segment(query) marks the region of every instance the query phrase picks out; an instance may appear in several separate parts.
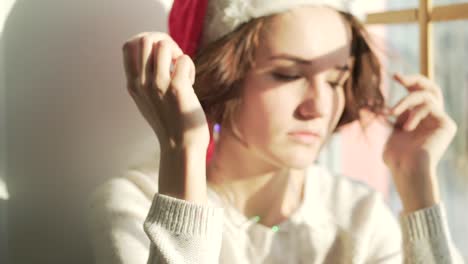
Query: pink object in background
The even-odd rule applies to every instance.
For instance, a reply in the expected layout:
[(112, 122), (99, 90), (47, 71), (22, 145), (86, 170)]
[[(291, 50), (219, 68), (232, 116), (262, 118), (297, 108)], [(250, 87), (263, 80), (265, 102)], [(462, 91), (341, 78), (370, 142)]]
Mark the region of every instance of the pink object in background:
[(388, 196), (389, 184), (388, 170), (382, 159), (383, 147), (386, 141), (386, 135), (389, 133), (386, 127), (377, 122), (374, 122), (368, 126), (364, 132), (358, 122), (354, 122), (346, 127), (341, 134), (341, 170), (348, 176), (366, 183), (383, 194), (386, 198)]

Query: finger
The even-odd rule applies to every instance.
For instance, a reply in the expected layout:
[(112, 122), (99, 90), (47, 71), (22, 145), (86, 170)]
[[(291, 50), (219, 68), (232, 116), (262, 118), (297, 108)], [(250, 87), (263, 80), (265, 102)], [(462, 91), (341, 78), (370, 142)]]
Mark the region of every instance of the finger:
[(189, 88), (193, 90), (191, 85), (190, 76), (190, 58), (186, 55), (182, 55), (176, 62), (173, 77), (170, 84), (170, 90), (177, 100), (181, 107), (180, 110), (187, 110), (192, 107), (192, 103), (188, 97)]
[(149, 50), (150, 50), (145, 68), (145, 79), (144, 77), (145, 85), (146, 89), (151, 89), (155, 88), (155, 84), (154, 81), (156, 74), (156, 61), (158, 58), (158, 54), (160, 41), (154, 41), (150, 43), (151, 47)]
[(430, 106), (426, 104), (422, 104), (415, 107), (410, 113), (408, 118), (403, 126), (403, 129), (407, 131), (411, 131), (415, 129), (423, 119), (427, 117), (430, 114), (431, 110)]
[(142, 47), (141, 56), (141, 69), (144, 69), (140, 77), (141, 79), (141, 83), (146, 84), (153, 81), (152, 74), (153, 72), (157, 72), (152, 68), (156, 65), (153, 62), (155, 57), (151, 55), (154, 54), (154, 44), (159, 42), (164, 43), (170, 54), (173, 58), (177, 58), (183, 54), (180, 48), (168, 35), (164, 34), (157, 33), (153, 33), (141, 37), (141, 42)]
[(135, 41), (131, 42), (127, 42), (123, 47), (123, 55), (125, 74), (126, 74), (127, 82), (132, 88), (136, 88), (135, 84), (135, 80), (138, 78), (140, 65), (139, 60), (139, 52), (140, 48)]
[(416, 85), (420, 85), (420, 81), (421, 81), (418, 75), (403, 75), (400, 73), (394, 73), (393, 76), (394, 79), (402, 85), (411, 89), (411, 87), (415, 86)]
[[(143, 32), (131, 37), (131, 38), (126, 41), (122, 48), (124, 56), (124, 60), (125, 70), (128, 82), (132, 84), (136, 82), (141, 74), (141, 60), (140, 56), (141, 46), (141, 38), (145, 36), (151, 34), (147, 32)], [(156, 34), (161, 34), (160, 32)]]
[(407, 96), (400, 100), (391, 110), (391, 112), (395, 115), (399, 115), (405, 111), (414, 107), (421, 104), (426, 103), (430, 105), (436, 106), (435, 100), (433, 94), (430, 93), (426, 91), (417, 91), (411, 93)]
[(406, 76), (399, 73), (395, 73), (393, 76), (394, 80), (395, 80), (410, 91), (424, 90), (428, 90), (435, 94), (438, 98), (442, 100), (442, 93), (439, 87), (433, 82), (424, 76), (418, 74), (414, 75), (406, 75)]
[(171, 79), (171, 64), (173, 59), (172, 56), (173, 52), (171, 49), (171, 43), (163, 40), (158, 43), (156, 52), (154, 54), (154, 61), (155, 75), (153, 79), (155, 88), (160, 95), (164, 95), (167, 90)]
[(141, 69), (139, 78), (142, 85), (146, 85), (148, 80), (147, 76), (150, 77), (147, 74), (152, 72), (153, 63), (152, 62), (153, 57), (151, 55), (153, 47), (154, 39), (151, 35), (146, 35), (140, 38), (140, 47), (141, 51), (140, 56), (140, 65)]
[(165, 40), (172, 45), (170, 45), (171, 49), (171, 54), (173, 58), (178, 58), (184, 54), (178, 45), (173, 39), (170, 38)]
[(408, 110), (406, 110), (398, 116), (397, 116), (396, 120), (394, 124), (394, 127), (398, 128), (403, 129), (404, 124), (405, 124), (409, 117), (410, 113), (410, 111)]

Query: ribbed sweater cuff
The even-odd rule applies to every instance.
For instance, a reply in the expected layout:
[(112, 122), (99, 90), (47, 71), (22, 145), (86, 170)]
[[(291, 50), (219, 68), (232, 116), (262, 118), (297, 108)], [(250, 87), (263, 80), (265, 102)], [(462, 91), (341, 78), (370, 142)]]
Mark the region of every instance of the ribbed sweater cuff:
[(156, 193), (148, 215), (145, 222), (146, 225), (151, 224), (157, 225), (172, 233), (179, 234), (184, 234), (190, 236), (198, 236), (209, 237), (221, 234), (222, 229), (224, 209), (222, 208), (211, 207), (207, 205), (202, 205), (165, 195)]
[(406, 215), (400, 214), (400, 221), (402, 229), (404, 239), (408, 241), (420, 240), (430, 238), (434, 238), (448, 235), (448, 228), (445, 215), (444, 207), (442, 202), (431, 207), (425, 208), (411, 213)]

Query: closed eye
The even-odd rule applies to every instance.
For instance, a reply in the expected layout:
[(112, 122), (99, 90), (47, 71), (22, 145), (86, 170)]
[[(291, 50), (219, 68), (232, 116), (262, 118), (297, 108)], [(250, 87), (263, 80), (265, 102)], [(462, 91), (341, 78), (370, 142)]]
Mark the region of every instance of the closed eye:
[(272, 73), (272, 75), (276, 80), (281, 81), (285, 81), (285, 82), (298, 80), (299, 79), (303, 76), (299, 75), (289, 75), (278, 73)]

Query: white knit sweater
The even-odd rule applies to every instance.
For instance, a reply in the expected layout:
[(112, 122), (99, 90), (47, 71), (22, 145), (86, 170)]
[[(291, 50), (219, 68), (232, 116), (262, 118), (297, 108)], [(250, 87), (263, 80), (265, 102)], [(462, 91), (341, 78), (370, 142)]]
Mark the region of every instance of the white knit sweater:
[(249, 220), (237, 210), (222, 202), (214, 191), (209, 189), (209, 205), (199, 205), (157, 193), (157, 171), (131, 170), (122, 177), (113, 179), (98, 188), (92, 197), (89, 218), (90, 230), (97, 263), (172, 263), (176, 264), (189, 263), (224, 263), (228, 264), (267, 263), (403, 263), (464, 263), (452, 243), (448, 230), (443, 203), (405, 216), (399, 215), (400, 225), (379, 194), (363, 184), (342, 176), (332, 175), (324, 168), (313, 166), (308, 169), (303, 202), (290, 218), (279, 225), (279, 231), (275, 232), (264, 226)]

